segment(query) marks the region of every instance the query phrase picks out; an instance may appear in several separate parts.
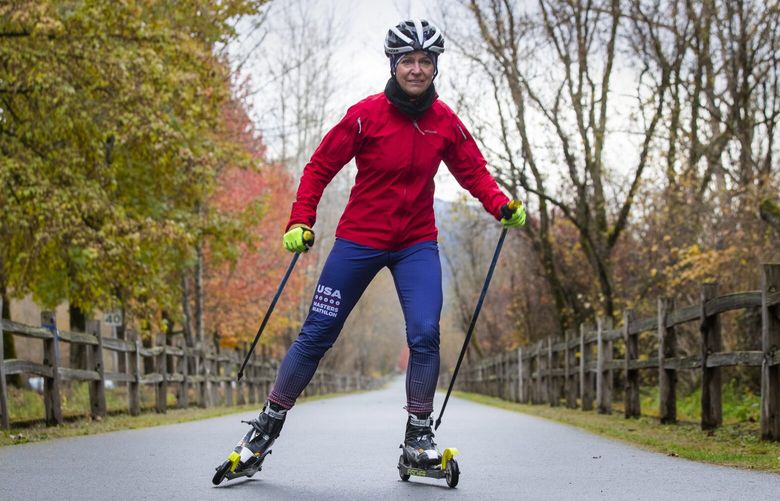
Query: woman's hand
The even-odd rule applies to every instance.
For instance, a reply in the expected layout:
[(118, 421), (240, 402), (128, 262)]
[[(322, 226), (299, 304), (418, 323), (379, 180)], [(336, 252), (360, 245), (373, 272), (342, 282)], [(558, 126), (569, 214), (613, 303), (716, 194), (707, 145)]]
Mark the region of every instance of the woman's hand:
[(305, 224), (293, 224), (283, 237), (283, 244), (286, 249), (291, 252), (306, 252), (314, 244), (315, 238), (313, 230)]
[(521, 226), (525, 225), (526, 213), (523, 204), (516, 199), (501, 207), (500, 211), (501, 211), (502, 218), (500, 221), (505, 228)]

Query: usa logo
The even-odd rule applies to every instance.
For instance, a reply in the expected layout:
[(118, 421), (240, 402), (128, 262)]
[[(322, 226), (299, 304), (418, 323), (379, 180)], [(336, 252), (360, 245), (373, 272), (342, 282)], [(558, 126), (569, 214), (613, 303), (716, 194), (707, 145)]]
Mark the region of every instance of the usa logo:
[(324, 286), (320, 284), (317, 287), (317, 292), (321, 294), (335, 298), (341, 299), (342, 297), (340, 292), (338, 289), (334, 289), (330, 287)]

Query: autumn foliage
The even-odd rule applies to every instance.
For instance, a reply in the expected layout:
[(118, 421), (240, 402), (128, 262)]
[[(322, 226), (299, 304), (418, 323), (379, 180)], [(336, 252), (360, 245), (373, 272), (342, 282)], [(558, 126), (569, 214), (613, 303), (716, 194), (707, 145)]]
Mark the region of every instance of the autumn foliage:
[[(206, 245), (204, 290), (207, 333), (216, 335), (221, 345), (232, 347), (252, 340), (292, 256), (282, 247), (280, 239), (289, 214), (289, 206), (292, 195), (292, 180), (284, 166), (264, 163), (265, 146), (255, 131), (243, 105), (235, 99), (223, 112), (225, 132), (250, 158), (249, 167), (227, 166), (218, 178), (218, 186), (210, 202), (215, 210), (243, 221), (244, 238), (230, 255), (223, 255)], [(274, 336), (295, 327), (293, 317), (297, 302), (290, 299), (300, 287), (300, 275), (293, 274), (262, 338), (264, 344), (274, 345)]]

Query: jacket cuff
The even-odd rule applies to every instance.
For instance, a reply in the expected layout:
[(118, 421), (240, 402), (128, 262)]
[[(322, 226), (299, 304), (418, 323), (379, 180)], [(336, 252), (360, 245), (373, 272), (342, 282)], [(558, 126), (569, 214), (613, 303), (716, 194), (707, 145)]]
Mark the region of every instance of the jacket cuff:
[(308, 228), (309, 229), (311, 229), (311, 225), (305, 222), (295, 221), (289, 221), (285, 229), (285, 233), (294, 227), (299, 227), (304, 226)]
[(497, 205), (493, 213), (493, 214), (497, 221), (500, 221), (502, 218), (501, 211), (501, 207), (507, 204), (511, 201), (508, 197), (505, 197), (505, 199)]

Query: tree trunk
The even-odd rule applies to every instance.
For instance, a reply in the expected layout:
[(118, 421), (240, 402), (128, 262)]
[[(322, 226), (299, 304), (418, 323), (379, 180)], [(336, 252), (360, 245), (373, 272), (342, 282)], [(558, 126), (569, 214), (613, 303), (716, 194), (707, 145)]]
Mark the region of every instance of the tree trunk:
[[(78, 344), (72, 343), (70, 345), (70, 354), (69, 358), (70, 362), (70, 368), (77, 369), (87, 369), (86, 352), (86, 346)], [(86, 332), (86, 316), (82, 310), (73, 304), (69, 304), (70, 330), (83, 333)]]
[(185, 271), (181, 276), (182, 297), (181, 301), (182, 305), (183, 319), (183, 329), (186, 345), (189, 347), (194, 347), (192, 315), (190, 299), (190, 290), (188, 277)]
[(196, 339), (203, 347), (204, 343), (204, 316), (203, 283), (203, 244), (202, 242), (198, 244), (197, 251), (197, 257), (195, 273), (195, 319)]

